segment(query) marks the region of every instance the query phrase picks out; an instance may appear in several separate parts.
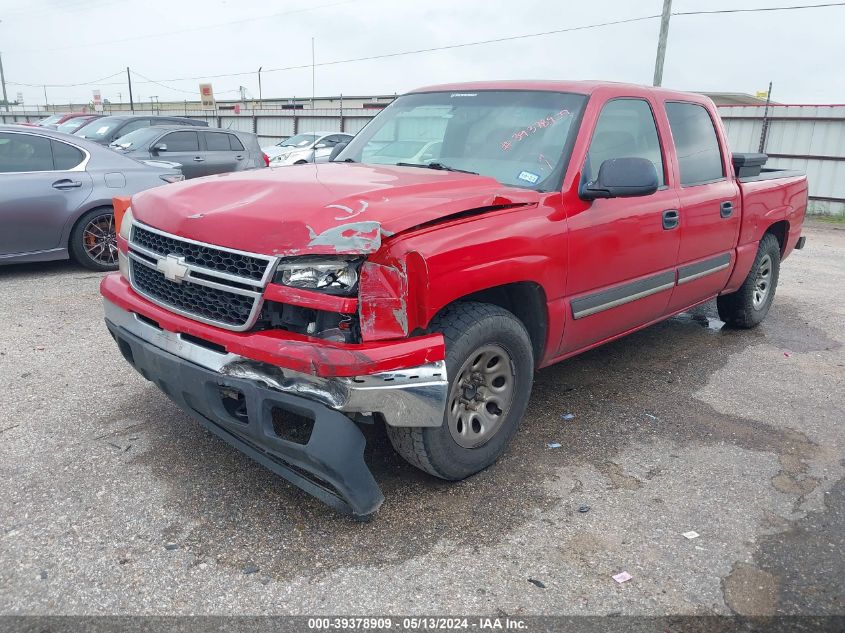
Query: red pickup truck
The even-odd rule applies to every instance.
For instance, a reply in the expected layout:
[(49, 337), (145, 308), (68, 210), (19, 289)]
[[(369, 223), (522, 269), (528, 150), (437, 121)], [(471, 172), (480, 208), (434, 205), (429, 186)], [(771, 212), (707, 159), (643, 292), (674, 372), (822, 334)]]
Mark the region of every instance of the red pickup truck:
[(364, 519), (377, 510), (384, 498), (364, 459), (365, 438), (358, 425), (383, 423), (394, 447), (408, 462), (437, 477), (458, 481), (489, 466), (502, 454), (516, 431), (530, 397), (534, 371), (715, 298), (721, 318), (736, 328), (754, 327), (766, 316), (776, 290), (780, 261), (805, 242), (800, 234), (807, 201), (807, 182), (803, 173), (764, 169), (765, 155), (730, 154), (718, 113), (709, 99), (693, 94), (615, 83), (550, 81), (517, 81), (447, 85), (420, 89), (397, 98), (327, 163), (234, 173), (175, 184), (136, 194), (119, 227), (120, 270), (101, 281), (107, 325), (126, 359), (208, 429), (275, 472), (342, 510)]

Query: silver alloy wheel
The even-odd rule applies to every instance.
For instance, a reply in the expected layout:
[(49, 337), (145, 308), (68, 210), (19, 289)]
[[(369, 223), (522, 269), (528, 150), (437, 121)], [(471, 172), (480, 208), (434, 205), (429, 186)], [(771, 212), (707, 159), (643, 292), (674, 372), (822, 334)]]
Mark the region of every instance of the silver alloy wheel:
[(754, 291), (753, 290), (752, 303), (754, 308), (759, 309), (765, 302), (769, 294), (771, 286), (772, 268), (772, 260), (770, 255), (766, 253), (761, 260), (757, 269)]
[(106, 265), (114, 265), (117, 261), (117, 246), (114, 215), (111, 211), (93, 217), (86, 225), (83, 230), (83, 246), (87, 254), (94, 261)]
[(450, 390), (448, 420), (450, 434), (457, 444), (464, 448), (475, 448), (484, 444), (494, 436), (499, 429), (510, 408), (514, 398), (515, 379), (513, 365), (509, 354), (500, 346), (491, 344), (480, 347), (468, 358), (460, 369)]

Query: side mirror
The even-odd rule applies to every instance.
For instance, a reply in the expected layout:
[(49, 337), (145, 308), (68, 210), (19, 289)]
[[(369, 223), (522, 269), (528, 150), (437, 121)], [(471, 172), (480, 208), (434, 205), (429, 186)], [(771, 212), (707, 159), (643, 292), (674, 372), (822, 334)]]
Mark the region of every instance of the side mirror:
[(596, 180), (583, 186), (580, 193), (580, 197), (585, 200), (593, 200), (599, 198), (630, 197), (651, 195), (657, 190), (659, 185), (657, 173), (654, 164), (647, 159), (636, 156), (605, 160), (601, 165)]
[(329, 162), (334, 161), (337, 156), (346, 148), (349, 143), (347, 142), (342, 142), (335, 145), (329, 157)]
[(166, 152), (167, 150), (167, 145), (163, 143), (159, 143), (152, 146), (152, 151), (155, 155), (161, 152)]

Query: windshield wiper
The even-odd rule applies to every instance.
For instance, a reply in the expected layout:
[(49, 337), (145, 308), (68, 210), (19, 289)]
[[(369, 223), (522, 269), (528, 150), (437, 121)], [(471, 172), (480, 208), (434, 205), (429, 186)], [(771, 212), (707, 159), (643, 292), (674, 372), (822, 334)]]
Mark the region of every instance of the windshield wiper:
[(439, 162), (433, 162), (425, 164), (408, 163), (404, 162), (398, 162), (395, 166), (400, 166), (417, 167), (454, 172), (464, 173), (476, 175), (480, 175), (477, 172), (451, 167)]

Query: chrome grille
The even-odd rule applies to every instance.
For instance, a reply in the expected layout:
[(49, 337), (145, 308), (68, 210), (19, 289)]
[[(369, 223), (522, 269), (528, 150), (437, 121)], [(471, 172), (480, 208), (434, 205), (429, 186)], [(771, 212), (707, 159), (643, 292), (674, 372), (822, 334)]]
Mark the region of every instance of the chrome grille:
[(246, 331), (254, 325), (260, 313), (263, 290), (275, 269), (276, 258), (233, 250), (185, 239), (137, 223), (132, 226), (129, 244), (129, 269), (130, 283), (138, 294), (169, 310), (195, 320), (236, 331)]

